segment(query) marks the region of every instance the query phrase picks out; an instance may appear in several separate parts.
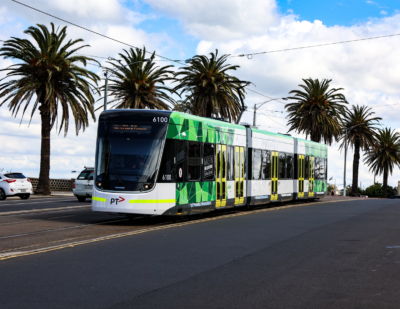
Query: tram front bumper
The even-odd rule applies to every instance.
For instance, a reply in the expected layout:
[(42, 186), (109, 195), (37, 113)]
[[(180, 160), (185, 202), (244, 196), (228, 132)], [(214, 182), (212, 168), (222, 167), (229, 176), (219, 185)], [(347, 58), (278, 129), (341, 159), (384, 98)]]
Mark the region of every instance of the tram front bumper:
[(95, 211), (113, 213), (138, 214), (149, 215), (161, 215), (168, 209), (172, 208), (176, 205), (175, 192), (175, 184), (157, 184), (151, 192), (134, 194), (132, 193), (120, 193), (99, 191), (95, 188), (93, 191), (92, 202), (92, 210)]

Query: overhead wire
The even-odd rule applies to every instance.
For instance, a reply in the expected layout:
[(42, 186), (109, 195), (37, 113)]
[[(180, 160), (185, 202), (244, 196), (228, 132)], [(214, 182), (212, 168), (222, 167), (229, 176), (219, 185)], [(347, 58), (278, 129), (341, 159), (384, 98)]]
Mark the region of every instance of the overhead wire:
[[(14, 2), (31, 9), (41, 13), (49, 16), (67, 23), (77, 27), (93, 33), (99, 35), (108, 39), (125, 45), (130, 47), (137, 48), (139, 48), (130, 44), (110, 37), (95, 31), (89, 29), (71, 22), (58, 17), (28, 5), (18, 1), (14, 0), (11, 0)], [(155, 56), (174, 62), (178, 63), (182, 65), (182, 63), (154, 53), (156, 55)], [(146, 52), (146, 53), (153, 54), (153, 52), (147, 51)]]
[(335, 42), (320, 44), (306, 46), (291, 48), (276, 50), (268, 51), (253, 53), (249, 53), (238, 55), (233, 55), (229, 56), (230, 58), (235, 57), (243, 57), (247, 56), (249, 60), (250, 59), (255, 55), (265, 54), (270, 53), (283, 52), (287, 51), (303, 49), (319, 47), (324, 46), (334, 45), (348, 43), (356, 42), (361, 41), (377, 39), (390, 37), (399, 36), (400, 34), (400, 33), (396, 34), (393, 34), (380, 36), (365, 38), (351, 40)]
[[(261, 112), (262, 111), (257, 110), (256, 112), (257, 114), (261, 114), (266, 116), (271, 117), (283, 119), (287, 119), (284, 117), (282, 117), (271, 115), (266, 114)], [(246, 112), (249, 112), (254, 113), (254, 109), (250, 109), (246, 110)]]
[(248, 88), (247, 90), (248, 90), (255, 93), (268, 98), (277, 102), (281, 103), (282, 104), (286, 104), (284, 105), (288, 104), (280, 101), (278, 100), (280, 99), (275, 99), (263, 94), (256, 91)]
[[(108, 39), (122, 44), (130, 47), (137, 48), (139, 48), (130, 44), (113, 38), (92, 30), (66, 20), (53, 15), (33, 7), (23, 3), (16, 0), (11, 0), (14, 2), (31, 9), (51, 17), (62, 21), (82, 29), (98, 35)], [(186, 63), (182, 63), (181, 60), (174, 60), (154, 53), (155, 55), (156, 56), (166, 60), (187, 66), (187, 64)], [(272, 99), (271, 97), (265, 95), (251, 89), (247, 88), (247, 90), (251, 91), (267, 98)], [(282, 104), (287, 104), (277, 100), (276, 101)], [(153, 52), (147, 51), (146, 52), (146, 53), (153, 54)], [(95, 57), (102, 58), (106, 58), (104, 57), (97, 56)], [(249, 86), (245, 86), (243, 87), (247, 87)]]

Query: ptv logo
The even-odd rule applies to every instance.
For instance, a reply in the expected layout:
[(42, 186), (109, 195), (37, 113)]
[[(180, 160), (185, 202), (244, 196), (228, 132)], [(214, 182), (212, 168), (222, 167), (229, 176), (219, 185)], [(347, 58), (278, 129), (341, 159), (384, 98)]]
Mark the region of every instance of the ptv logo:
[(112, 198), (110, 199), (110, 203), (111, 205), (115, 203), (116, 205), (121, 202), (125, 201), (125, 199), (121, 197), (117, 198)]

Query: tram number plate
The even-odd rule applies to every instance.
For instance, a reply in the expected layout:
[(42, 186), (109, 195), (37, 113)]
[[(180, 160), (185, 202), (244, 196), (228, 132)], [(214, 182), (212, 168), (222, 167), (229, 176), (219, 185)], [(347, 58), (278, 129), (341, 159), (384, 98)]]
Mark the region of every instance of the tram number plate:
[(153, 122), (158, 122), (167, 123), (168, 121), (168, 117), (154, 117), (153, 120)]

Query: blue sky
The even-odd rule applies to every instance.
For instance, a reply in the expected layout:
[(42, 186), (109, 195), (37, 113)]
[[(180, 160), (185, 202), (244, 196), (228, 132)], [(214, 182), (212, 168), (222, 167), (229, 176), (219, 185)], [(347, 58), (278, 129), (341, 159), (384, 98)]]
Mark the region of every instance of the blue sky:
[(311, 21), (318, 20), (322, 21), (325, 25), (330, 26), (338, 25), (343, 26), (350, 26), (362, 22), (364, 22), (372, 18), (379, 18), (383, 15), (390, 15), (400, 8), (399, 1), (393, 0), (372, 1), (358, 0), (345, 0), (341, 1), (323, 0), (309, 0), (305, 1), (299, 0), (279, 0), (278, 3), (281, 13), (285, 13), (289, 10), (293, 10), (294, 14), (298, 15), (300, 20), (306, 20)]
[[(207, 54), (218, 49), (221, 53), (238, 54), (295, 47), (400, 33), (400, 1), (348, 1), (252, 0), (204, 0), (195, 2), (190, 0), (74, 0), (65, 1), (43, 0), (20, 0), (25, 3), (70, 21), (139, 47), (143, 46), (171, 59), (186, 59), (197, 54)], [(241, 66), (234, 74), (242, 80), (248, 80), (254, 83), (253, 90), (273, 98), (286, 97), (290, 90), (296, 89), (303, 78), (330, 78), (334, 87), (341, 87), (350, 104), (367, 105), (383, 119), (383, 125), (400, 131), (400, 89), (397, 84), (400, 79), (400, 64), (398, 60), (400, 36), (390, 38), (302, 50), (256, 56), (251, 60), (244, 58), (230, 58), (228, 62)], [(0, 110), (0, 139), (3, 149), (0, 159), (0, 168), (20, 170), (33, 177), (38, 175), (40, 152), (40, 118), (35, 115), (29, 128), (27, 116), (19, 126), (20, 115), (14, 119), (4, 105)], [(52, 132), (51, 177), (72, 178), (70, 171), (93, 165), (97, 123), (90, 123), (89, 128), (76, 137), (72, 129), (66, 137)], [(4, 40), (11, 36), (24, 37), (23, 30), (37, 23), (64, 25), (66, 24), (7, 0), (0, 2), (0, 39)], [(68, 26), (68, 33), (72, 38), (81, 37), (92, 47), (83, 50), (85, 54), (116, 57), (125, 46), (72, 26)], [(257, 115), (261, 128), (275, 132), (287, 132), (284, 104), (273, 101), (261, 107), (264, 114)], [(343, 169), (343, 154), (338, 149), (338, 142), (329, 147), (329, 176), (336, 178), (339, 185)], [(245, 102), (251, 108), (253, 104), (265, 101), (265, 97), (248, 91)], [(364, 185), (372, 183), (373, 176), (362, 163), (359, 171)], [(347, 182), (351, 182), (352, 154), (350, 149), (347, 164)], [(388, 182), (395, 186), (400, 178), (400, 173), (398, 168)], [(244, 115), (243, 121), (252, 122), (252, 109)], [(0, 68), (12, 64), (10, 60), (0, 59)], [(99, 74), (98, 68), (92, 67)]]

